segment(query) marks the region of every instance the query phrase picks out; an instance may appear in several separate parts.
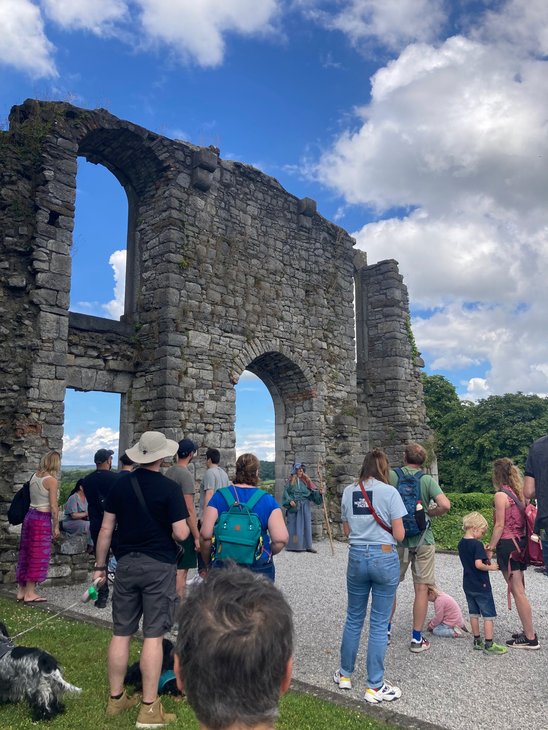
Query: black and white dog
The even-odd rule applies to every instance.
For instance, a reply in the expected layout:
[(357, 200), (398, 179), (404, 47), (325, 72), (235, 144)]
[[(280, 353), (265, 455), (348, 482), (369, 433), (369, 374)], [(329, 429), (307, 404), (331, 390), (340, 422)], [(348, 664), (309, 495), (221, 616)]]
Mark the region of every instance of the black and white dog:
[(31, 708), (33, 720), (48, 720), (65, 710), (60, 700), (63, 693), (68, 692), (79, 694), (81, 689), (65, 681), (56, 659), (50, 654), (38, 648), (16, 647), (10, 639), (5, 625), (0, 622), (0, 703), (13, 702), (27, 700)]

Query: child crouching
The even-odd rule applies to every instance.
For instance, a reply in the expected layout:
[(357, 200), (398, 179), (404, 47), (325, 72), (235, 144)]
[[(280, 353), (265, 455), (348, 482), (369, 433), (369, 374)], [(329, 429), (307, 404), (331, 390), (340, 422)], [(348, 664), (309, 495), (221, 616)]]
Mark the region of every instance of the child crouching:
[(445, 593), (439, 591), (435, 585), (428, 585), (428, 600), (434, 603), (435, 614), (428, 624), (428, 630), (437, 636), (453, 638), (459, 638), (464, 637), (468, 630), (464, 622), (461, 610), (455, 599)]
[[(463, 518), (464, 537), (460, 540), (458, 547), (459, 556), (463, 567), (463, 588), (467, 600), (471, 625), (474, 636), (474, 649), (483, 650), (487, 653), (494, 654), (503, 654), (507, 653), (507, 648), (493, 641), (493, 623), (496, 613), (493, 595), (488, 572), (498, 570), (498, 565), (490, 562), (483, 544), (480, 539), (486, 532), (488, 524), (484, 517), (478, 512), (473, 512)], [(479, 621), (480, 614), (483, 618), (485, 642), (481, 640)]]

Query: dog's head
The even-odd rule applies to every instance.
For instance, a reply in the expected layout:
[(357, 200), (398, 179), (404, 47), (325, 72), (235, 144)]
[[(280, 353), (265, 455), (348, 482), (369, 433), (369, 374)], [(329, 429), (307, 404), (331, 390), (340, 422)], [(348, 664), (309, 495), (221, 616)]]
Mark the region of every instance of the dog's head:
[(9, 634), (6, 625), (2, 622), (0, 620), (0, 638), (4, 637), (5, 638), (9, 638)]

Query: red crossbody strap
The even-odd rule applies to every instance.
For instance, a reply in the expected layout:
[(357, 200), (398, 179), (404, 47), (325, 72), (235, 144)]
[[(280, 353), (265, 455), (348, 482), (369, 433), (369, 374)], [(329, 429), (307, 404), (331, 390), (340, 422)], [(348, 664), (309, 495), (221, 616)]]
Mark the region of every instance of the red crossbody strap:
[(359, 485), (363, 496), (367, 504), (371, 514), (379, 525), (383, 529), (390, 534), (392, 534), (392, 528), (387, 525), (376, 513), (364, 487), (362, 482), (360, 482)]

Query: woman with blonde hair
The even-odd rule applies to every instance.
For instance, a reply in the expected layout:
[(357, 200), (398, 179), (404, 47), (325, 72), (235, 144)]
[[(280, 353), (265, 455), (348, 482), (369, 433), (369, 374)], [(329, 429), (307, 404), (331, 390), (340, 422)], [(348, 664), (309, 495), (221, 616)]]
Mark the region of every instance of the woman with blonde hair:
[(367, 685), (364, 698), (368, 703), (376, 704), (397, 699), (401, 696), (401, 690), (384, 680), (384, 662), (388, 639), (388, 625), (399, 580), (400, 566), (395, 544), (404, 538), (403, 518), (407, 513), (399, 492), (389, 484), (389, 464), (385, 453), (379, 449), (374, 449), (365, 456), (358, 482), (345, 488), (342, 499), (341, 514), (344, 534), (348, 537), (350, 546), (347, 570), (347, 613), (340, 653), (340, 667), (332, 679), (342, 689), (350, 689), (362, 631), (370, 595), (371, 607), (366, 665), (367, 673)]
[(514, 635), (505, 643), (511, 647), (537, 651), (540, 647), (533, 625), (531, 606), (525, 592), (525, 586), (523, 573), (527, 567), (525, 563), (511, 556), (514, 551), (518, 551), (524, 546), (526, 538), (525, 515), (525, 502), (523, 494), (523, 481), (521, 473), (510, 458), (500, 458), (493, 462), (492, 480), (495, 491), (494, 502), (494, 527), (487, 549), (489, 558), (495, 549), (497, 562), (515, 602), (517, 611), (521, 621), (523, 631)]
[(51, 551), (51, 541), (59, 536), (58, 493), (58, 480), (61, 458), (58, 452), (50, 451), (40, 460), (40, 469), (30, 478), (30, 507), (24, 519), (21, 532), (20, 547), (16, 573), (16, 579), (18, 584), (17, 601), (25, 603), (45, 602), (47, 600), (36, 593), (36, 584), (44, 581), (47, 576)]

